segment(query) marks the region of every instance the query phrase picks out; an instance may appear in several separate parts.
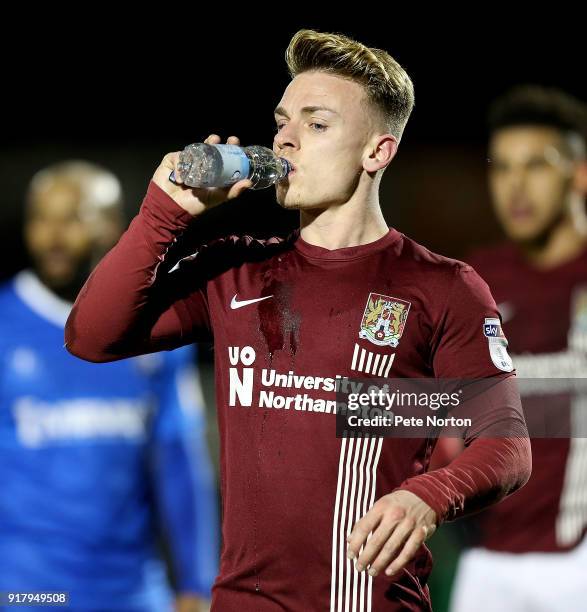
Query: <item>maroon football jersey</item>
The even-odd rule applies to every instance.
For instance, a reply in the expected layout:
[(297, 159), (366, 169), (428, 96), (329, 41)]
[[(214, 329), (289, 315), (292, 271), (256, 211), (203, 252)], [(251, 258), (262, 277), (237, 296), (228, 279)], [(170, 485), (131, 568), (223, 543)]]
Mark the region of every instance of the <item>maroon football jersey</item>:
[[(570, 262), (548, 270), (540, 270), (528, 264), (514, 246), (506, 245), (476, 253), (468, 260), (489, 285), (502, 316), (503, 326), (509, 341), (509, 348), (519, 379), (587, 377), (587, 250)], [(587, 406), (579, 395), (521, 397), (529, 422), (559, 423), (565, 429), (570, 418), (571, 437), (552, 438), (532, 437), (532, 476), (523, 489), (479, 515), (481, 543), (485, 548), (508, 552), (554, 551), (572, 548), (583, 539), (587, 524), (587, 439), (572, 437), (572, 420), (584, 418)], [(539, 436), (548, 432), (536, 430)]]
[[(229, 237), (203, 246), (175, 266), (166, 255), (188, 223), (196, 222), (152, 182), (140, 212), (118, 244), (95, 270), (77, 299), (66, 329), (66, 343), (88, 359), (109, 360), (139, 352), (168, 349), (199, 340), (214, 340), (217, 407), (221, 444), (221, 484), (223, 504), (223, 544), (220, 573), (213, 590), (214, 611), (332, 610), (429, 610), (426, 582), (432, 562), (425, 546), (398, 576), (373, 578), (356, 572), (346, 553), (346, 535), (377, 499), (399, 487), (415, 492), (436, 511), (440, 522), (468, 511), (468, 499), (485, 504), (523, 483), (528, 463), (523, 437), (519, 448), (500, 440), (471, 444), (470, 465), (425, 474), (434, 442), (430, 439), (340, 439), (335, 436), (335, 386), (353, 378), (503, 378), (512, 381), (506, 354), (483, 333), (487, 321), (497, 321), (497, 309), (486, 285), (468, 265), (436, 255), (393, 229), (373, 243), (331, 250), (309, 244), (296, 232), (287, 239), (256, 240), (250, 237)], [(505, 418), (515, 419), (517, 396), (512, 396), (510, 407), (504, 399)], [(485, 423), (475, 423), (479, 434)]]

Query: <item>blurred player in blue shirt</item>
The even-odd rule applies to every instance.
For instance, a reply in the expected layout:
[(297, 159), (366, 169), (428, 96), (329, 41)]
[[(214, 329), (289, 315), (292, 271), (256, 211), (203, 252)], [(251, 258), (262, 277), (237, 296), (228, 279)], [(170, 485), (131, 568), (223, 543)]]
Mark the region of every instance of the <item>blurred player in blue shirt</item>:
[(0, 592), (68, 592), (72, 610), (164, 612), (173, 608), (173, 597), (159, 552), (158, 533), (162, 533), (167, 545), (176, 585), (175, 606), (180, 612), (204, 611), (217, 570), (218, 528), (215, 485), (205, 440), (205, 418), (192, 347), (97, 366), (74, 358), (63, 347), (63, 328), (73, 300), (95, 262), (115, 243), (122, 229), (120, 182), (109, 172), (88, 162), (65, 162), (39, 172), (32, 181), (27, 201), (25, 239), (35, 269), (23, 271), (0, 288), (0, 569)]

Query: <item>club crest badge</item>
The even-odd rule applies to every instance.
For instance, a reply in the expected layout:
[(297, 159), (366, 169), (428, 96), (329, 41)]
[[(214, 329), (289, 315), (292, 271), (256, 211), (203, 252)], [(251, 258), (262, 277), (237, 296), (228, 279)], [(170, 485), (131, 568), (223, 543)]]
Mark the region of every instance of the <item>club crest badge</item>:
[(361, 323), (359, 337), (368, 340), (376, 345), (397, 347), (403, 333), (411, 303), (397, 298), (374, 293), (370, 293), (367, 302)]

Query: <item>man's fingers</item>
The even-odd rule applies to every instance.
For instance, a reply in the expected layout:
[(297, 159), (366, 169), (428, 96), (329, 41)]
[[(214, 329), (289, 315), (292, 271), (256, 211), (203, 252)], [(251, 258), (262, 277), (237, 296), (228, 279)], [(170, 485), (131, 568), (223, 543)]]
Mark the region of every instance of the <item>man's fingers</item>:
[[(375, 576), (385, 570), (388, 575), (396, 573), (410, 561), (423, 543), (435, 530), (436, 515), (432, 509), (419, 498), (409, 492), (398, 490), (380, 499), (361, 520), (357, 522), (347, 540), (348, 544), (347, 556), (352, 559), (358, 557), (356, 564), (357, 571), (362, 571), (369, 565), (369, 575)], [(362, 545), (364, 549), (359, 553)]]
[[(198, 199), (206, 206), (212, 206), (239, 196), (246, 190), (252, 188), (252, 182), (248, 179), (243, 179), (236, 183), (227, 187), (203, 188), (196, 188), (190, 187), (193, 197)], [(159, 180), (166, 182), (170, 181), (184, 190), (189, 189), (182, 180), (177, 169), (179, 161), (180, 151), (167, 154), (164, 158), (163, 165), (165, 177)], [(203, 142), (214, 145), (222, 142), (220, 135), (212, 133)], [(227, 144), (236, 145), (240, 144), (239, 138), (235, 136), (230, 136), (227, 140)]]
[(385, 571), (386, 576), (391, 576), (399, 572), (405, 565), (411, 561), (430, 533), (430, 531), (426, 526), (422, 525), (414, 530), (403, 547), (400, 553), (394, 561), (389, 565)]
[(370, 565), (377, 557), (385, 544), (393, 532), (399, 521), (382, 520), (379, 526), (372, 534), (365, 545), (357, 560), (356, 567), (357, 571), (362, 571)]
[(160, 165), (155, 172), (152, 179), (161, 187), (165, 190), (168, 186), (167, 184), (173, 172), (173, 182), (177, 185), (181, 186), (182, 182), (176, 169), (179, 159), (180, 152), (179, 151), (167, 153), (164, 157)]
[(170, 174), (170, 180), (174, 183), (179, 186), (183, 186), (185, 184), (184, 183), (179, 172), (175, 169)]
[(233, 199), (237, 197), (241, 194), (248, 189), (252, 187), (253, 184), (251, 180), (247, 179), (244, 179), (240, 181), (231, 186), (227, 194), (227, 199), (229, 200)]
[(415, 527), (415, 521), (411, 518), (406, 518), (398, 524), (391, 535), (384, 544), (376, 558), (371, 564), (369, 571), (370, 576), (376, 576), (385, 569), (396, 556), (397, 551), (409, 538), (414, 531)]
[[(221, 137), (217, 134), (210, 134), (204, 141), (204, 143), (211, 144), (220, 144), (222, 141)], [(226, 142), (227, 144), (236, 145), (240, 145), (240, 139), (235, 136), (229, 136)]]
[(366, 543), (370, 533), (374, 531), (381, 519), (381, 514), (372, 508), (354, 526), (350, 534), (347, 538), (348, 547), (347, 550), (347, 557), (350, 559), (354, 559), (359, 555), (361, 547)]
[[(373, 532), (378, 525), (383, 519), (383, 511), (376, 505), (369, 510), (365, 516), (356, 523), (351, 533), (347, 539), (348, 545), (347, 555), (351, 560), (357, 557), (361, 548), (365, 544), (370, 533)], [(391, 509), (384, 514), (387, 521), (395, 525), (405, 517), (405, 510), (399, 506)]]
[(171, 170), (175, 169), (177, 163), (179, 159), (179, 152), (177, 151), (175, 152), (171, 152), (165, 155), (162, 161), (162, 165), (167, 168)]

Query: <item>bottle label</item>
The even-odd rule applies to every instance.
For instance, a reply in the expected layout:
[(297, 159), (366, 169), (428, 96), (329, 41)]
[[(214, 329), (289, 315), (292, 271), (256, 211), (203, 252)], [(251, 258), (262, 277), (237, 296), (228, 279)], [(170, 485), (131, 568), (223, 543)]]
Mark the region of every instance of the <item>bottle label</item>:
[(223, 166), (219, 181), (224, 187), (235, 183), (240, 180), (247, 178), (249, 174), (249, 159), (241, 147), (234, 145), (228, 145), (215, 145), (218, 149), (222, 157)]

